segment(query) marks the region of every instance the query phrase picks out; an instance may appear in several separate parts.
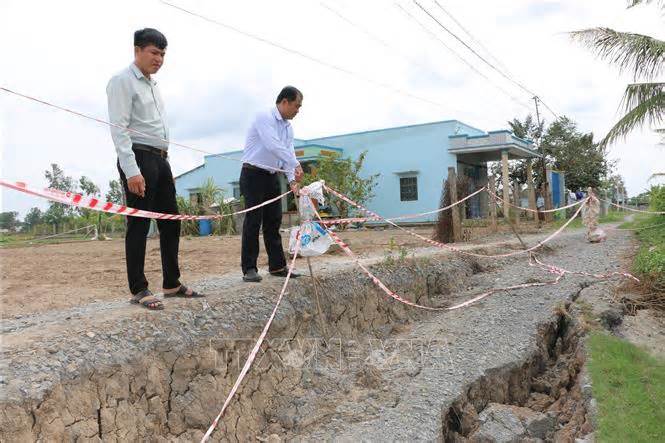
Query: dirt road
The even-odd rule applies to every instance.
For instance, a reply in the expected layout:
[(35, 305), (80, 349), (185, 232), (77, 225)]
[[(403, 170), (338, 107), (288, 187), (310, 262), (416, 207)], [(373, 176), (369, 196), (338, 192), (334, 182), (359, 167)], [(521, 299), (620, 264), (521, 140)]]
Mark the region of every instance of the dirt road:
[[(114, 239), (110, 241), (94, 241), (0, 249), (0, 302), (3, 318), (85, 305), (94, 301), (124, 300), (129, 297), (126, 280), (124, 253), (124, 239)], [(203, 278), (234, 272), (240, 277), (240, 236), (214, 237), (182, 237), (180, 247), (180, 259), (182, 282), (190, 284)], [(391, 248), (423, 246), (420, 241), (402, 232), (392, 230), (388, 231), (345, 231), (342, 236), (358, 254), (387, 251)], [(150, 239), (148, 243), (145, 269), (147, 278), (154, 292), (161, 292), (161, 267), (158, 239)], [(262, 242), (259, 264), (261, 272), (267, 272), (267, 259)], [(421, 235), (431, 236), (431, 229), (416, 229)], [(283, 235), (285, 248), (287, 244), (286, 235)]]

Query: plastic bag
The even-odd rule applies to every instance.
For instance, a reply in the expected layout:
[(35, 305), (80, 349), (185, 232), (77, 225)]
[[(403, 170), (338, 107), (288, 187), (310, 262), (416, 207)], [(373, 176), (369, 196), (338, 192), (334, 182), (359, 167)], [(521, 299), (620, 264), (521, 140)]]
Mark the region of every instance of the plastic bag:
[(598, 227), (596, 227), (596, 228), (587, 232), (586, 236), (588, 241), (592, 243), (598, 243), (606, 240), (607, 236), (604, 230)]
[(298, 230), (300, 228), (300, 249), (299, 254), (305, 257), (309, 257), (321, 255), (325, 253), (333, 243), (333, 241), (324, 228), (319, 223), (311, 221), (305, 221), (298, 227), (292, 228), (290, 232), (289, 249), (291, 254), (295, 254), (296, 238)]
[(317, 212), (313, 200), (316, 200), (321, 206), (325, 203), (323, 191), (324, 181), (317, 181), (301, 189), (298, 207), (301, 223), (299, 227), (291, 228), (290, 234), (289, 249), (290, 253), (294, 255), (298, 229), (301, 229), (300, 240), (300, 256), (309, 257), (321, 255), (325, 253), (333, 243), (325, 228), (318, 223), (312, 220), (317, 218)]
[(314, 182), (309, 185), (302, 188), (300, 192), (298, 208), (301, 221), (306, 221), (313, 220), (317, 218), (315, 209), (312, 200), (316, 200), (319, 205), (324, 205), (325, 201), (323, 191), (324, 181), (320, 181)]

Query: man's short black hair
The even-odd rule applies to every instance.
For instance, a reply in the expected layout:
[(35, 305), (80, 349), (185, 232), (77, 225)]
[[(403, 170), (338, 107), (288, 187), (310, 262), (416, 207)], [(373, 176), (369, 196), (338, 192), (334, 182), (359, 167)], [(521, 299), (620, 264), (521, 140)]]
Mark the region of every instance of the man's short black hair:
[(279, 104), (285, 98), (288, 102), (292, 102), (298, 99), (298, 97), (303, 98), (303, 93), (293, 86), (285, 86), (281, 91), (277, 97), (276, 104)]
[(134, 46), (142, 48), (142, 49), (149, 45), (153, 45), (162, 50), (166, 48), (168, 43), (166, 37), (162, 33), (155, 29), (151, 28), (146, 28), (138, 30), (134, 33)]

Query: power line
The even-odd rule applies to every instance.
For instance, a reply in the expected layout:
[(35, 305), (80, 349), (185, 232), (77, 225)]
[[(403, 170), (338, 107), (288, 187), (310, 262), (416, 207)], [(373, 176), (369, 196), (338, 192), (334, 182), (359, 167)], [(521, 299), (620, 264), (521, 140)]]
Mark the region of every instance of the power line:
[(408, 11), (398, 3), (394, 3), (407, 17), (418, 25), (433, 38), (443, 45), (446, 49), (458, 58), (462, 62), (466, 65), (473, 71), (485, 79), (490, 84), (498, 89), (515, 102), (520, 105), (531, 111), (531, 107), (514, 96), (509, 92), (499, 85), (493, 82), (489, 77), (479, 70), (456, 51), (445, 43), (444, 41), (431, 31)]
[[(416, 0), (412, 0), (414, 4), (415, 4), (426, 14), (443, 29), (481, 60), (502, 76), (532, 96), (538, 95), (532, 92), (521, 83), (509, 76), (490, 62), (462, 39), (444, 25), (434, 16)], [(545, 107), (558, 119), (558, 115), (548, 106)], [(541, 99), (541, 103), (545, 104)]]
[[(394, 51), (407, 61), (424, 69), (430, 71), (431, 67), (425, 65), (418, 60), (405, 53), (396, 47), (370, 31), (366, 28), (344, 16), (338, 11), (321, 1), (320, 5), (351, 26), (357, 29), (374, 41), (391, 50)], [(432, 70), (431, 72), (439, 78), (445, 80), (438, 72)]]
[(440, 4), (438, 0), (434, 0), (434, 3), (461, 29), (491, 58), (507, 73), (510, 74), (509, 70), (507, 68), (500, 60), (493, 56), (492, 52), (478, 39), (473, 36), (470, 31), (463, 26), (453, 15)]
[(321, 59), (298, 50), (287, 47), (281, 44), (267, 39), (258, 35), (242, 30), (233, 26), (205, 16), (201, 14), (191, 11), (174, 4), (168, 2), (164, 0), (160, 0), (161, 3), (185, 13), (227, 29), (252, 39), (269, 45), (284, 51), (304, 58), (321, 65), (378, 86), (391, 91), (444, 109), (462, 112), (462, 111), (424, 97), (416, 95), (392, 85), (380, 82), (356, 72), (325, 61)]
[[(343, 15), (338, 11), (323, 2), (318, 3), (324, 8), (328, 10), (335, 15), (348, 24), (358, 29), (367, 36), (373, 40), (390, 49), (395, 50), (397, 49), (389, 43), (372, 33), (362, 26), (354, 22)], [(406, 57), (406, 55), (399, 53), (402, 55)]]
[(414, 4), (415, 4), (424, 12), (443, 29), (485, 63), (505, 78), (518, 86), (532, 96), (537, 94), (532, 92), (522, 84), (513, 79), (507, 75), (484, 57), (478, 53), (475, 49), (470, 46), (463, 40), (444, 25), (434, 16), (416, 0), (412, 0)]

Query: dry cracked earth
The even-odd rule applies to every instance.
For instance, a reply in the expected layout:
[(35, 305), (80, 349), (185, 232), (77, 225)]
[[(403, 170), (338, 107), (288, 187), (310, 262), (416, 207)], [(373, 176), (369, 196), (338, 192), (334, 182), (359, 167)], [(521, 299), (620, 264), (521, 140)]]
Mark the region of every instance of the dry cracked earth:
[[(584, 370), (583, 333), (566, 307), (589, 287), (609, 294), (620, 282), (602, 283), (590, 277), (568, 276), (555, 285), (497, 293), (461, 310), (432, 312), (415, 309), (388, 298), (348, 261), (338, 258), (313, 261), (316, 278), (302, 277), (291, 284), (255, 363), (212, 437), (213, 441), (511, 441), (571, 441), (593, 432), (592, 401)], [(235, 273), (201, 279), (193, 286), (209, 295), (204, 301), (170, 300), (165, 311), (148, 313), (122, 302), (103, 301), (7, 319), (2, 324), (2, 366), (0, 370), (0, 441), (198, 441), (217, 414), (274, 305), (281, 281), (271, 277), (256, 285), (242, 284)], [(374, 273), (399, 294), (422, 305), (445, 307), (464, 301), (487, 289), (529, 282), (550, 281), (555, 277), (529, 265), (525, 255), (507, 259), (471, 259), (424, 247), (403, 258), (375, 254), (362, 259)], [(568, 269), (601, 272), (620, 270), (633, 247), (628, 233), (613, 232), (604, 244), (586, 244), (581, 231), (570, 231), (561, 236), (539, 255), (542, 260)], [(543, 235), (524, 237), (532, 244)], [(485, 246), (486, 252), (499, 252), (494, 246)]]

